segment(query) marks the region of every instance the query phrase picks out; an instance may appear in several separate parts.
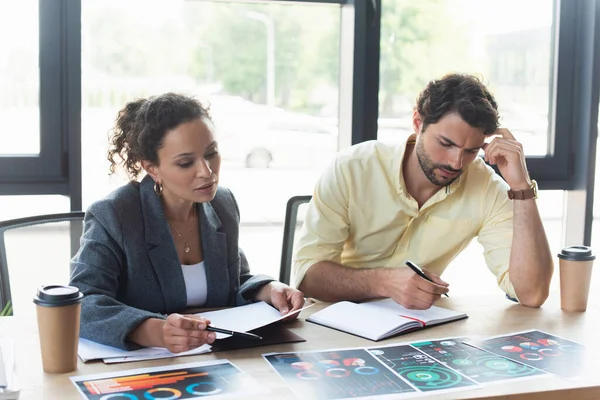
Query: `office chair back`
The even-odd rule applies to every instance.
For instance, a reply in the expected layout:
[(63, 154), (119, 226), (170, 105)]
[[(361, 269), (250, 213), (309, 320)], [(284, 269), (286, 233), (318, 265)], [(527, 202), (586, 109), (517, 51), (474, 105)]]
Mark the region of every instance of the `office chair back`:
[[(83, 229), (84, 212), (70, 212), (66, 213), (42, 215), (3, 221), (0, 224), (0, 315), (13, 315), (13, 306), (17, 303), (19, 307), (26, 309), (25, 304), (31, 304), (30, 311), (34, 310), (32, 300), (36, 289), (43, 284), (67, 284), (69, 276), (69, 266), (70, 258), (79, 250), (79, 242)], [(11, 291), (11, 282), (16, 290)]]
[(295, 234), (301, 226), (298, 220), (298, 210), (301, 205), (310, 202), (312, 196), (308, 195), (303, 196), (295, 196), (289, 199), (286, 206), (286, 210), (284, 228), (283, 241), (279, 280), (284, 283), (289, 284), (291, 279), (292, 259), (293, 255)]

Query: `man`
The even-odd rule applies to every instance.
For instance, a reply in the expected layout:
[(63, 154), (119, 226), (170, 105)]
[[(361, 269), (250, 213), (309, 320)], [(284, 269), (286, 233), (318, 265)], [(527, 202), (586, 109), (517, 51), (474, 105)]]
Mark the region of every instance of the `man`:
[[(511, 298), (526, 306), (539, 307), (546, 300), (553, 271), (553, 261), (536, 203), (537, 186), (529, 177), (521, 145), (507, 129), (498, 128), (498, 112), (495, 98), (475, 76), (452, 74), (429, 83), (418, 98), (413, 117), (414, 134), (402, 145), (393, 147), (374, 141), (359, 144), (341, 152), (317, 183), (306, 216), (294, 259), (295, 283), (306, 296), (328, 301), (357, 301), (388, 296), (407, 308), (428, 309), (448, 290), (448, 284), (439, 277), (449, 263), (476, 237), (483, 246), (486, 265), (496, 275), (499, 287)], [(417, 275), (405, 265), (407, 259), (424, 268), (431, 282)], [(497, 166), (505, 182), (484, 161)], [(485, 153), (484, 160), (476, 156), (481, 148)], [(491, 142), (485, 144), (485, 138), (495, 136)]]

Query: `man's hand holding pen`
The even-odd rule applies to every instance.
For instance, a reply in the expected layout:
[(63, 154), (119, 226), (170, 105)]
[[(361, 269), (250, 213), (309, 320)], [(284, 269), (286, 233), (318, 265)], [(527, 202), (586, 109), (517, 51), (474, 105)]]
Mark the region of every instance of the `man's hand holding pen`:
[(388, 268), (384, 270), (385, 276), (381, 283), (380, 294), (381, 297), (390, 297), (399, 304), (409, 309), (428, 309), (444, 295), (448, 293), (448, 288), (449, 284), (433, 273), (426, 271), (422, 271), (430, 280), (425, 279), (419, 275), (407, 266), (406, 267)]

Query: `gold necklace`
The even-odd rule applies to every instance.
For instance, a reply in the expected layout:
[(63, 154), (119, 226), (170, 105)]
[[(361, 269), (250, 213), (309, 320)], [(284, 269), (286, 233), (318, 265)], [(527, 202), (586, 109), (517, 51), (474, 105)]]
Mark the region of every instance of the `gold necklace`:
[[(184, 244), (184, 251), (185, 253), (189, 253), (190, 249), (189, 242), (191, 235), (192, 225), (193, 219), (192, 217), (189, 225), (188, 236), (188, 237), (187, 241), (185, 241), (171, 222), (169, 218), (167, 216), (167, 220), (169, 224)], [(192, 216), (194, 213), (194, 209), (192, 209)]]

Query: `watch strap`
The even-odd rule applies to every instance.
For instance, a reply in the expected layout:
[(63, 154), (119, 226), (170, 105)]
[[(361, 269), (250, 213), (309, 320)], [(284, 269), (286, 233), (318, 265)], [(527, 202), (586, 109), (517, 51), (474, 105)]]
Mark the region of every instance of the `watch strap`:
[(532, 184), (530, 188), (523, 190), (515, 190), (511, 189), (507, 191), (509, 199), (512, 200), (524, 200), (533, 198), (537, 198), (536, 188), (535, 186), (535, 182), (532, 182)]

